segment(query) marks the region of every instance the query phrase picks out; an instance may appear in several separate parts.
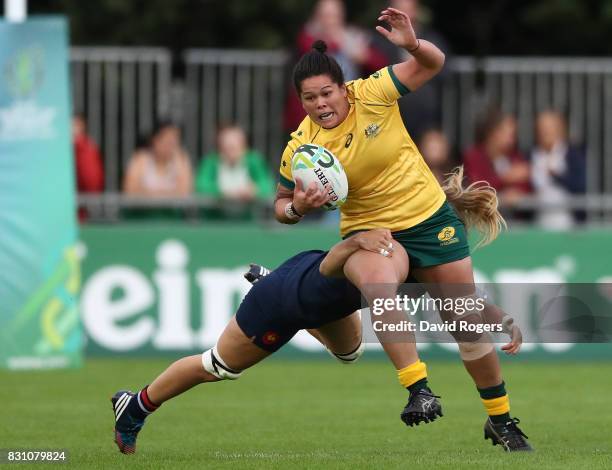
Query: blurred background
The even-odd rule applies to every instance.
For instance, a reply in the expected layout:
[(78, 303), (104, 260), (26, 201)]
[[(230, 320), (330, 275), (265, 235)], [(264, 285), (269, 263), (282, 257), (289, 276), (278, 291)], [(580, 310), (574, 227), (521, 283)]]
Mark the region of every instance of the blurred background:
[[(291, 67), (319, 36), (327, 40), (349, 79), (364, 77), (387, 64), (402, 60), (402, 53), (375, 32), (376, 19), (385, 2), (345, 1), (238, 1), (119, 2), (111, 0), (90, 2), (66, 1), (31, 1), (30, 12), (67, 14), (70, 25), (70, 67), (79, 199), (81, 220), (106, 222), (153, 215), (137, 209), (144, 204), (174, 208), (164, 215), (199, 220), (215, 217), (270, 219), (269, 204), (280, 154), (290, 133), (305, 116), (290, 85)], [(431, 40), (447, 53), (447, 66), (434, 82), (399, 102), (405, 123), (429, 164), (440, 177), (455, 164), (464, 163), (470, 180), (488, 179), (499, 192), (507, 215), (517, 224), (539, 225), (549, 229), (563, 229), (586, 223), (605, 223), (611, 220), (612, 163), (604, 157), (612, 151), (611, 119), (612, 81), (609, 56), (612, 42), (612, 1), (581, 2), (576, 0), (471, 2), (466, 6), (436, 1), (394, 0), (391, 4), (410, 13), (420, 36)], [(223, 170), (232, 166), (231, 147), (237, 164), (250, 168), (242, 189), (231, 191), (218, 185), (218, 162)], [(164, 160), (164, 145), (170, 153), (173, 145), (181, 150), (181, 158), (168, 165), (160, 181), (142, 176), (147, 172), (145, 162)], [(254, 208), (221, 208), (227, 199)], [(220, 127), (235, 126), (234, 132), (220, 134)], [(160, 196), (167, 196), (172, 202), (153, 202)], [(136, 204), (139, 195), (150, 200)]]
[[(274, 266), (300, 249), (327, 248), (337, 241), (338, 213), (322, 212), (310, 215), (297, 227), (283, 227), (273, 219), (272, 208), (281, 151), (305, 114), (290, 83), (292, 66), (317, 38), (325, 39), (350, 80), (366, 76), (407, 56), (375, 32), (376, 18), (387, 2), (352, 0), (285, 1), (199, 0), (116, 1), (38, 0), (29, 3), (28, 15), (64, 15), (69, 25), (69, 86), (74, 174), (80, 243), (75, 248), (83, 268), (80, 312), (85, 328), (88, 353), (180, 353), (210, 346), (248, 288), (240, 274), (250, 260)], [(602, 299), (610, 299), (606, 285), (612, 275), (604, 253), (612, 232), (612, 0), (555, 0), (446, 2), (435, 0), (391, 0), (388, 4), (409, 13), (419, 37), (431, 40), (447, 53), (444, 71), (427, 85), (399, 101), (403, 121), (438, 179), (456, 165), (464, 164), (467, 181), (487, 180), (497, 190), (510, 230), (492, 245), (473, 254), (478, 275), (483, 282), (588, 282), (600, 285)], [(559, 349), (545, 344), (530, 346), (535, 352), (576, 351), (576, 344)], [(516, 314), (530, 319), (528, 291), (523, 306), (512, 304)], [(317, 348), (309, 338), (298, 339), (294, 344), (303, 352)]]

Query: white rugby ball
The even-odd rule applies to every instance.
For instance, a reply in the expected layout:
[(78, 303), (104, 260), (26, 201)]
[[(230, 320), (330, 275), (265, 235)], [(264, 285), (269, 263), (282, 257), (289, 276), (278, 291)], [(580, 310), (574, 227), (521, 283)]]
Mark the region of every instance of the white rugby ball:
[(304, 144), (297, 148), (292, 157), (292, 171), (293, 179), (299, 178), (302, 182), (305, 190), (314, 181), (318, 186), (325, 189), (330, 196), (330, 201), (323, 206), (324, 209), (331, 210), (335, 210), (340, 207), (345, 203), (348, 193), (348, 183), (345, 171), (337, 157), (324, 147), (316, 144)]

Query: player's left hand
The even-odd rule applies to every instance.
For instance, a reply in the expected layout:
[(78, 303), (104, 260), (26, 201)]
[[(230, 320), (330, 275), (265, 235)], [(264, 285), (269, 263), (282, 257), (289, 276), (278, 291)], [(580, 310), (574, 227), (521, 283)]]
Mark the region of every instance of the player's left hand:
[(516, 355), (520, 350), (523, 340), (522, 333), (520, 329), (517, 325), (513, 324), (511, 327), (510, 333), (511, 341), (500, 348), (507, 354), (512, 355)]
[(418, 45), (417, 38), (409, 17), (407, 14), (395, 8), (387, 7), (386, 9), (382, 10), (381, 15), (377, 20), (387, 22), (391, 27), (391, 31), (381, 26), (377, 26), (376, 30), (391, 42), (397, 46), (410, 50), (415, 49)]
[(367, 231), (358, 233), (355, 237), (355, 239), (361, 249), (381, 254), (382, 256), (391, 258), (393, 255), (393, 239), (390, 230), (386, 229), (374, 229)]

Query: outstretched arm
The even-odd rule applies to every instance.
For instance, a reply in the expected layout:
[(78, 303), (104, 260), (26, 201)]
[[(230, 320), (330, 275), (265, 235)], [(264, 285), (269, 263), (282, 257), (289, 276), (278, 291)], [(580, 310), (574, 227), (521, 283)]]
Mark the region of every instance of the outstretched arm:
[(388, 23), (391, 27), (390, 31), (381, 26), (376, 27), (377, 31), (398, 47), (406, 49), (412, 56), (404, 62), (393, 65), (393, 71), (399, 81), (412, 91), (417, 89), (436, 75), (442, 69), (445, 59), (444, 53), (436, 46), (428, 41), (417, 38), (408, 15), (401, 11), (394, 8), (388, 8), (382, 11), (378, 20)]
[(361, 249), (378, 253), (386, 257), (391, 257), (393, 253), (391, 232), (386, 229), (373, 229), (373, 230), (358, 233), (335, 245), (328, 253), (319, 267), (320, 273), (327, 277), (344, 277), (343, 268), (346, 262), (352, 254)]

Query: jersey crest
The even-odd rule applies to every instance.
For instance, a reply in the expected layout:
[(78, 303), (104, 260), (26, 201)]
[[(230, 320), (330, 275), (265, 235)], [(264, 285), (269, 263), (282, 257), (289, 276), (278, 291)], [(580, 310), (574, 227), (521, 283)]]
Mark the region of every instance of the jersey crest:
[(367, 126), (365, 130), (365, 134), (366, 138), (371, 138), (375, 137), (379, 134), (380, 130), (380, 126), (378, 124), (372, 123)]

